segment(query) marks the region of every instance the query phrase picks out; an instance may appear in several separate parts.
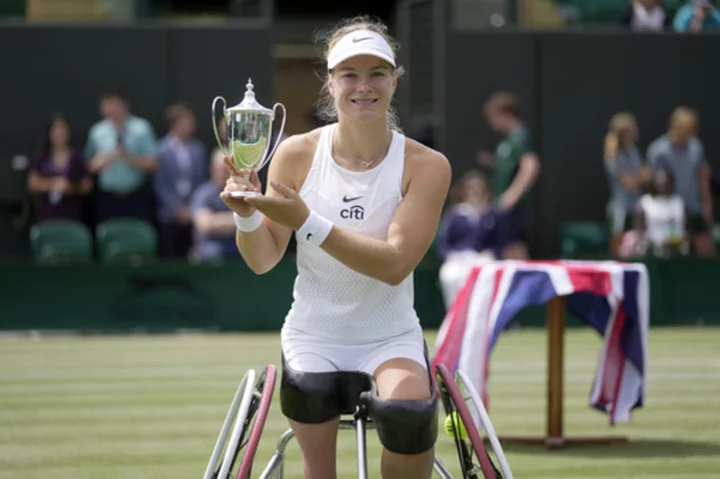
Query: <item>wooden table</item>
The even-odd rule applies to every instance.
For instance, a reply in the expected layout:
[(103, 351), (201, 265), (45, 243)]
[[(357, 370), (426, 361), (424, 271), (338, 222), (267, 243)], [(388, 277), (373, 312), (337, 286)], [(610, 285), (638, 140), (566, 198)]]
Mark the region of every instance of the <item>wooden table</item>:
[[(624, 444), (629, 440), (622, 436), (566, 437), (564, 433), (563, 405), (564, 395), (564, 341), (567, 310), (579, 314), (604, 337), (602, 359), (599, 363), (591, 401), (595, 407), (607, 407), (611, 423), (626, 419), (644, 392), (647, 332), (649, 327), (649, 286), (646, 268), (641, 264), (604, 262), (548, 261), (508, 262), (500, 261), (473, 267), (464, 286), (444, 319), (436, 343), (433, 367), (441, 361), (453, 373), (460, 367), (470, 377), (483, 400), (487, 399), (486, 386), (490, 353), (496, 341), (518, 311), (527, 306), (545, 303), (548, 348), (547, 369), (547, 410), (545, 435), (539, 436), (499, 436), (506, 443), (542, 444), (549, 448), (557, 448), (577, 444)], [(633, 368), (632, 383), (625, 381), (629, 368)]]
[(548, 302), (546, 308), (546, 318), (548, 346), (548, 369), (546, 400), (546, 431), (544, 436), (499, 436), (502, 443), (530, 444), (543, 444), (550, 449), (562, 448), (568, 445), (626, 444), (630, 441), (624, 436), (566, 437), (563, 432), (564, 420), (564, 407), (563, 403), (564, 395), (564, 336), (566, 320), (566, 301), (564, 296), (558, 296)]

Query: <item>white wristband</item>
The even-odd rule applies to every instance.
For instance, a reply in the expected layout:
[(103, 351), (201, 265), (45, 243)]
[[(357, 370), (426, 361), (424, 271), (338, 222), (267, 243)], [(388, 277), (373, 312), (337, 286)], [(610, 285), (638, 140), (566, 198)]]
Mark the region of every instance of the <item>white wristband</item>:
[(300, 240), (319, 246), (322, 244), (330, 233), (333, 227), (333, 223), (329, 220), (318, 214), (313, 211), (311, 211), (305, 222), (297, 231), (298, 236)]
[(233, 216), (237, 229), (243, 232), (250, 232), (254, 231), (259, 228), (263, 221), (263, 215), (259, 211), (255, 210), (249, 217), (242, 217), (237, 214), (233, 212)]

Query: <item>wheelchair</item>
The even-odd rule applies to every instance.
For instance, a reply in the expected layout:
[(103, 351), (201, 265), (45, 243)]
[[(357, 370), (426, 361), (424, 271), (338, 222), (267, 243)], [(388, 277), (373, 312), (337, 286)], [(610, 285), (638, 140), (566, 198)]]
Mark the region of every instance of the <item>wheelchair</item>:
[[(445, 365), (439, 364), (434, 372), (434, 393), (430, 403), (432, 416), (426, 422), (433, 445), (437, 435), (438, 397), (444, 414), (459, 418), (465, 430), (465, 435), (456, 420), (450, 421), (452, 434), (463, 479), (513, 479), (512, 474), (499, 440), (479, 395), (471, 383), (466, 373), (460, 370), (454, 379)], [(277, 377), (277, 367), (270, 363), (259, 374), (251, 368), (245, 375), (239, 385), (223, 423), (204, 475), (202, 479), (251, 479), (256, 452), (269, 411)], [(388, 437), (380, 423), (388, 419), (388, 415), (404, 415), (399, 408), (378, 407), (373, 377), (361, 372), (338, 372), (334, 373), (301, 373), (313, 380), (329, 375), (345, 398), (341, 400), (339, 429), (353, 430), (356, 436), (358, 479), (368, 479), (366, 439), (366, 430), (377, 430), (383, 443), (383, 436), (389, 441), (399, 439)], [(278, 441), (274, 453), (261, 473), (255, 477), (262, 479), (283, 479), (285, 449), (295, 435), (289, 427)], [(434, 473), (442, 479), (454, 479), (440, 458), (436, 456), (434, 460)], [(283, 362), (283, 382), (280, 393), (292, 394), (292, 376), (286, 380), (286, 367)], [(484, 446), (482, 430), (491, 446), (495, 462)], [(402, 428), (404, 441), (416, 436)], [(307, 404), (299, 404), (304, 411)], [(412, 420), (403, 424), (413, 424)]]

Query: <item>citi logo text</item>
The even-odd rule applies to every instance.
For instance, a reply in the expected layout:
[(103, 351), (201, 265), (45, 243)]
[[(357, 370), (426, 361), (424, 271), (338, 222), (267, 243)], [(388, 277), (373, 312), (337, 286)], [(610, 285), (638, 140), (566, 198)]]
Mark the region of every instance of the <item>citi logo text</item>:
[(362, 206), (358, 205), (354, 205), (349, 208), (341, 210), (340, 214), (341, 218), (345, 219), (360, 220), (364, 220), (364, 210)]

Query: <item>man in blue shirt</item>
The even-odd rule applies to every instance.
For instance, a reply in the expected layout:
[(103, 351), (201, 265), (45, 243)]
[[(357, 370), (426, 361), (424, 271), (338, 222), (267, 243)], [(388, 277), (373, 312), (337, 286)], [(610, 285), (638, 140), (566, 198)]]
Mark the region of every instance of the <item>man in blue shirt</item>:
[(91, 127), (85, 150), (85, 155), (90, 173), (97, 175), (97, 184), (98, 192), (96, 218), (98, 222), (111, 218), (124, 217), (133, 217), (153, 221), (152, 200), (152, 191), (149, 187), (148, 175), (156, 169), (156, 136), (149, 122), (130, 113), (128, 105), (123, 95), (117, 91), (108, 91), (101, 94), (100, 109), (103, 119)]
[(682, 199), (686, 210), (693, 246), (699, 256), (713, 256), (715, 252), (714, 242), (711, 233), (714, 224), (712, 198), (710, 188), (710, 168), (705, 156), (703, 145), (697, 136), (699, 120), (696, 111), (686, 107), (677, 107), (671, 116), (670, 127), (667, 133), (651, 143), (647, 153), (648, 164), (654, 172), (663, 168), (671, 173), (674, 179), (675, 191)]
[(194, 191), (208, 179), (208, 164), (206, 148), (200, 140), (195, 137), (196, 123), (195, 113), (185, 104), (176, 104), (169, 107), (166, 114), (169, 125), (169, 130), (166, 136), (161, 139), (158, 146), (158, 167), (154, 174), (154, 186), (157, 202), (157, 215), (161, 254), (167, 258), (185, 258), (192, 245), (192, 219), (190, 213), (190, 200)]
[(193, 194), (190, 205), (190, 211), (194, 227), (194, 251), (193, 258), (202, 262), (222, 262), (228, 260), (238, 260), (242, 259), (236, 245), (236, 232), (237, 228), (231, 211), (219, 196), (223, 189), (229, 176), (223, 160), (224, 156), (222, 150), (216, 150), (210, 160), (210, 179), (198, 187)]
[(691, 32), (695, 33), (703, 31), (714, 30), (720, 29), (720, 12), (716, 7), (716, 0), (690, 0), (687, 4), (680, 8), (676, 14), (673, 23), (673, 27), (676, 32)]

